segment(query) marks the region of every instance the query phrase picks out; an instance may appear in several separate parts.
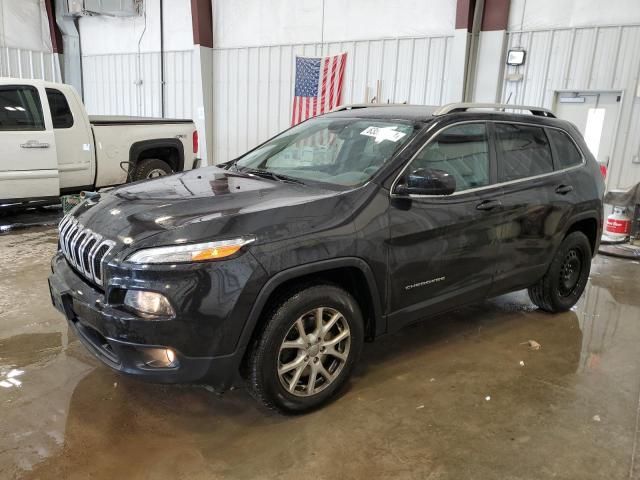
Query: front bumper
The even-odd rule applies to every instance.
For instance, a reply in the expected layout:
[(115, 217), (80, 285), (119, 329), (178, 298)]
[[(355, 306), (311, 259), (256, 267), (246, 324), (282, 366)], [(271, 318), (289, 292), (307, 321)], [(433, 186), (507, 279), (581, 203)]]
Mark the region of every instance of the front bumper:
[[(203, 339), (197, 336), (189, 344), (183, 333), (189, 334), (194, 330), (193, 322), (177, 319), (157, 322), (144, 320), (107, 303), (104, 293), (84, 281), (69, 265), (60, 253), (52, 259), (52, 274), (48, 277), (52, 303), (67, 319), (70, 326), (87, 349), (103, 363), (115, 370), (149, 380), (162, 383), (189, 383), (200, 382), (209, 384), (218, 390), (225, 390), (238, 379), (238, 370), (241, 359), (241, 352), (234, 351), (230, 354), (210, 356), (195, 356), (185, 353), (187, 344), (192, 349)], [(163, 355), (167, 348), (171, 348), (175, 354), (176, 360), (172, 366), (156, 366), (158, 357)], [(178, 330), (184, 335), (175, 335)]]

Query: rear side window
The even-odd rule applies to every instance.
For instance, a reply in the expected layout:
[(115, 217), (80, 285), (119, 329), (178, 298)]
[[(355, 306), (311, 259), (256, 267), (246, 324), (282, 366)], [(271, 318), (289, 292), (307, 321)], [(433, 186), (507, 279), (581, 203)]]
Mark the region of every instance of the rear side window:
[(547, 129), (548, 136), (554, 148), (556, 168), (558, 170), (571, 167), (582, 163), (582, 156), (569, 136), (563, 131), (555, 129)]
[(17, 85), (13, 86), (0, 86), (0, 131), (27, 131), (44, 130), (44, 123), (42, 109), (37, 89), (31, 86), (24, 85)]
[(46, 93), (51, 112), (53, 125), (53, 129), (63, 129), (72, 127), (74, 123), (73, 117), (66, 98), (59, 90), (47, 88)]
[(501, 155), (498, 167), (498, 176), (500, 182), (516, 180), (552, 172), (553, 168), (551, 149), (543, 128), (525, 125), (500, 123), (496, 123), (495, 127), (497, 148)]
[(456, 192), (488, 185), (489, 181), (490, 163), (489, 159), (487, 131), (485, 123), (466, 123), (448, 128), (439, 134), (418, 154), (411, 164), (410, 169), (425, 169), (446, 171), (456, 179)]

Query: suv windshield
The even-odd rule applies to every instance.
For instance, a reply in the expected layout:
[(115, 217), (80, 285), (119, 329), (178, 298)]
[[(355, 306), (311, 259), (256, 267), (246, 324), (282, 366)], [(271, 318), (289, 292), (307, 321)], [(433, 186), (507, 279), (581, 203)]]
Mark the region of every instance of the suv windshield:
[(317, 118), (305, 122), (282, 133), (239, 159), (234, 165), (240, 170), (272, 173), (276, 179), (278, 175), (295, 179), (322, 182), (345, 186), (356, 186), (366, 182), (410, 139), (417, 128), (413, 123), (375, 119), (355, 118)]

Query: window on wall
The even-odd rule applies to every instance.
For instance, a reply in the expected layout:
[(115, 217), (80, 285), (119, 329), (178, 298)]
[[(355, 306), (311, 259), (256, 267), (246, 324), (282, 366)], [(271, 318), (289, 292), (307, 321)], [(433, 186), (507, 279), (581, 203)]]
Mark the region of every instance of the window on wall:
[(547, 134), (555, 150), (556, 156), (555, 161), (556, 165), (556, 169), (562, 169), (581, 164), (582, 162), (582, 156), (568, 134), (560, 130), (554, 129), (547, 129)]
[(0, 131), (25, 131), (44, 130), (44, 123), (42, 109), (37, 89), (31, 86), (0, 86)]
[(73, 127), (74, 120), (66, 98), (63, 93), (58, 90), (47, 88), (46, 93), (51, 112), (53, 125), (53, 129), (61, 129)]
[(489, 181), (490, 164), (488, 149), (487, 129), (485, 123), (469, 123), (450, 127), (439, 134), (419, 153), (410, 166), (411, 170), (419, 169), (438, 170), (445, 171), (456, 179), (456, 192), (488, 185)]
[(496, 123), (495, 128), (497, 149), (501, 155), (498, 167), (498, 177), (500, 182), (510, 181), (553, 172), (553, 165), (550, 145), (543, 128), (527, 125), (500, 123)]

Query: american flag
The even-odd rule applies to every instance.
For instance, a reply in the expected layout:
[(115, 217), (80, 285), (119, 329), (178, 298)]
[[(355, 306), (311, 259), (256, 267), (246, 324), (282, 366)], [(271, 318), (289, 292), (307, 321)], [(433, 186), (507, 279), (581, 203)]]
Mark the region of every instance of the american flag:
[(292, 117), (292, 126), (312, 117), (329, 111), (340, 104), (342, 92), (342, 86), (346, 61), (346, 52), (337, 55), (317, 58), (296, 57), (296, 66), (295, 71), (296, 75)]

